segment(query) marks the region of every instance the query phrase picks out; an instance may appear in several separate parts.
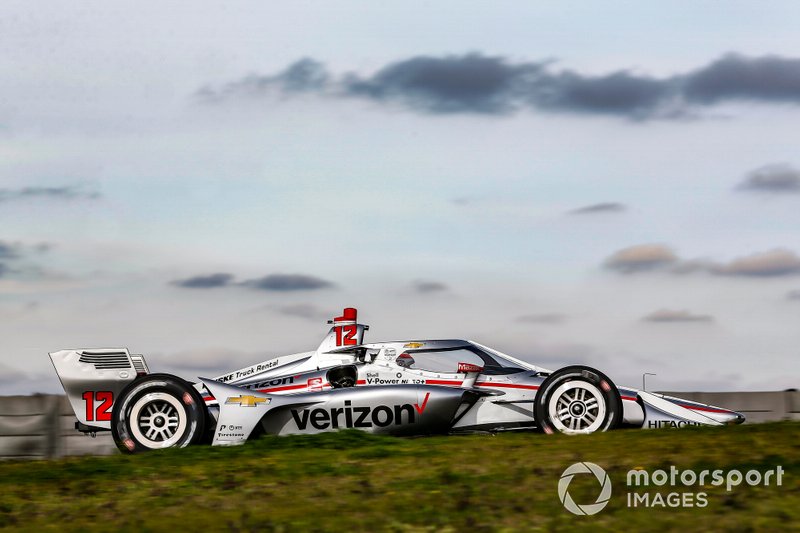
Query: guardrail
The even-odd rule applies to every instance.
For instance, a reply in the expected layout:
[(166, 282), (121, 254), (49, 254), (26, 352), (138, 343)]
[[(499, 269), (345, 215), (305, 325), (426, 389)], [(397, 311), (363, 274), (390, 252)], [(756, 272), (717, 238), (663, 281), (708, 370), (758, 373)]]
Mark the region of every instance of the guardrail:
[[(0, 458), (54, 458), (79, 455), (107, 455), (118, 453), (109, 432), (101, 432), (94, 438), (76, 431), (74, 425), (76, 420), (66, 397), (61, 395), (33, 395), (29, 396), (0, 396)], [(796, 390), (770, 392), (663, 392), (666, 394), (730, 409), (741, 412), (747, 416), (747, 423), (753, 423), (782, 420), (800, 420), (800, 393)]]
[(118, 453), (109, 432), (98, 433), (96, 439), (74, 430), (76, 419), (66, 397), (62, 395), (34, 395), (30, 396), (10, 396), (0, 397), (0, 458), (53, 458), (77, 455), (106, 455)]
[(791, 389), (784, 391), (756, 392), (660, 392), (666, 395), (673, 396), (725, 408), (739, 412), (746, 416), (746, 423), (757, 423), (784, 420), (800, 420), (800, 391)]

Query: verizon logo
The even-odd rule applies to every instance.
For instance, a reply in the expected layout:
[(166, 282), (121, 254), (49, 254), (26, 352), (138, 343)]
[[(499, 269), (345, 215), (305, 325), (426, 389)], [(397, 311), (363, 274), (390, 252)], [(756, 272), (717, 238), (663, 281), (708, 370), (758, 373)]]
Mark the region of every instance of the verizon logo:
[(390, 406), (380, 405), (375, 407), (365, 406), (352, 406), (350, 399), (344, 402), (344, 407), (327, 409), (320, 408), (297, 410), (291, 410), (292, 417), (299, 430), (303, 431), (307, 429), (309, 424), (315, 429), (319, 430), (343, 428), (361, 428), (384, 427), (416, 423), (416, 416), (421, 415), (425, 411), (430, 393), (427, 393), (422, 404), (406, 404)]

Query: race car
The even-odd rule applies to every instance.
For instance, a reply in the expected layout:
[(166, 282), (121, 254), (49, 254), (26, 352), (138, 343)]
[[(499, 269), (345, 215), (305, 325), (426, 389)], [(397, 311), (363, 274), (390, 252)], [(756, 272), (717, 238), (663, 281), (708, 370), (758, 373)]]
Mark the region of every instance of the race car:
[(407, 340), (364, 344), (363, 339), (368, 326), (358, 323), (356, 308), (344, 308), (342, 315), (329, 321), (330, 330), (317, 350), (276, 357), (223, 375), (191, 382), (171, 374), (151, 373), (143, 355), (131, 354), (126, 348), (62, 350), (49, 355), (78, 420), (75, 428), (88, 434), (110, 430), (119, 449), (127, 453), (195, 444), (236, 445), (261, 435), (311, 434), (349, 428), (390, 435), (421, 435), (503, 431), (527, 429), (550, 433), (586, 434), (620, 428), (672, 428), (700, 425), (716, 426), (744, 422), (744, 415), (730, 410), (617, 385), (599, 370), (577, 364), (552, 371), (529, 363), (469, 340)]

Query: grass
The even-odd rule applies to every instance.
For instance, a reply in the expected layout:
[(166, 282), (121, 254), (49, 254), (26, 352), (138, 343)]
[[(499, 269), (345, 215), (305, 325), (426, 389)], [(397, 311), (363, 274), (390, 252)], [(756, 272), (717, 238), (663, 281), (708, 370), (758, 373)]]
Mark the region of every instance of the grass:
[[(578, 437), (524, 433), (407, 439), (379, 437), (353, 431), (313, 436), (269, 437), (235, 448), (200, 447), (130, 456), (75, 458), (53, 461), (0, 463), (0, 528), (25, 530), (182, 531), (332, 531), (504, 531), (527, 530), (558, 531), (659, 531), (669, 529), (689, 531), (755, 531), (800, 530), (800, 424), (789, 422), (721, 428), (692, 428), (677, 430), (621, 431)], [(738, 486), (728, 493), (724, 486), (632, 488), (638, 493), (707, 492), (708, 506), (681, 508), (627, 508), (626, 471), (638, 467), (669, 470), (670, 464), (682, 469), (730, 469), (767, 471), (781, 465), (785, 471), (782, 486)], [(579, 461), (591, 461), (607, 469), (614, 487), (609, 506), (594, 516), (574, 516), (563, 508), (557, 494), (557, 483), (566, 466)], [(600, 486), (591, 477), (578, 476), (569, 488), (578, 503), (593, 503)]]

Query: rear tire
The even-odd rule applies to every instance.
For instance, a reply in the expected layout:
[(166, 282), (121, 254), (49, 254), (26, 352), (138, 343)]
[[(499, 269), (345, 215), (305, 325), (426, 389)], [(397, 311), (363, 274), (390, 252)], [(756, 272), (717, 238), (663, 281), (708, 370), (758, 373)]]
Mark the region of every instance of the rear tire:
[(198, 393), (190, 384), (178, 377), (166, 374), (150, 374), (131, 383), (121, 392), (113, 407), (111, 429), (115, 444), (123, 453), (135, 453), (157, 449), (176, 447), (183, 447), (201, 442), (204, 434), (206, 416), (204, 403)]
[(534, 405), (534, 413), (539, 428), (546, 433), (586, 434), (613, 429), (619, 426), (622, 416), (622, 401), (617, 388), (609, 378), (598, 370), (584, 366), (577, 365), (563, 368), (550, 375), (540, 386)]

